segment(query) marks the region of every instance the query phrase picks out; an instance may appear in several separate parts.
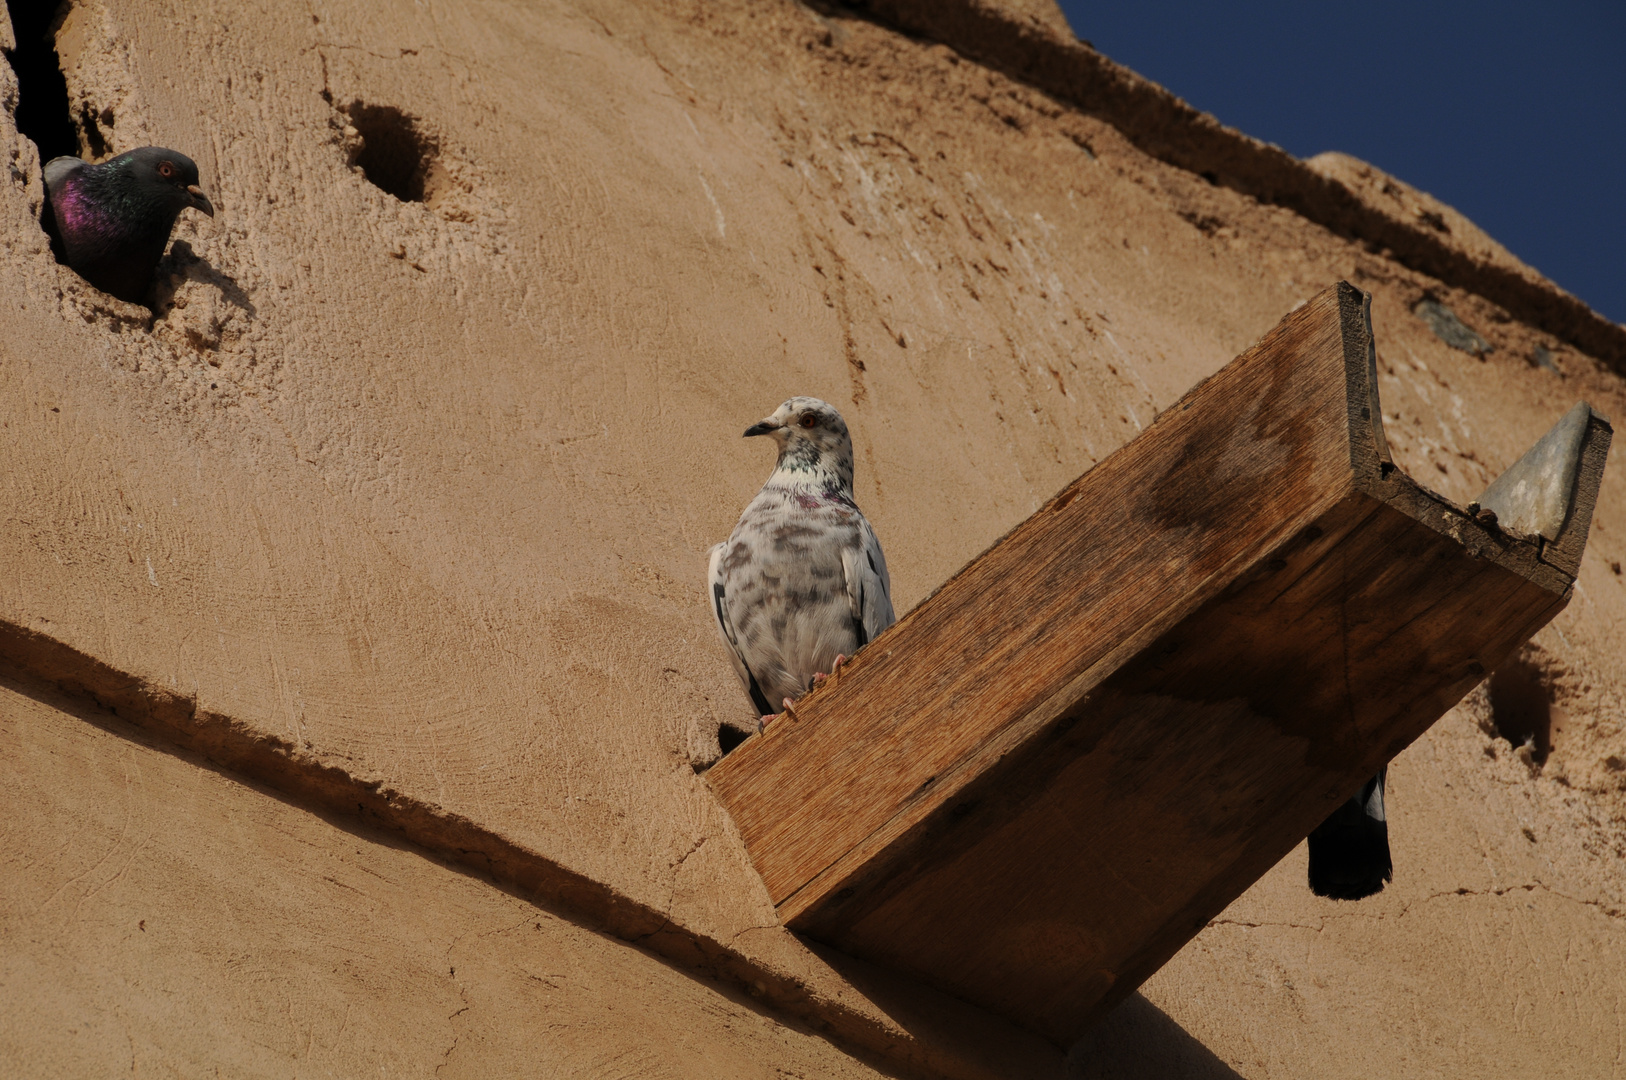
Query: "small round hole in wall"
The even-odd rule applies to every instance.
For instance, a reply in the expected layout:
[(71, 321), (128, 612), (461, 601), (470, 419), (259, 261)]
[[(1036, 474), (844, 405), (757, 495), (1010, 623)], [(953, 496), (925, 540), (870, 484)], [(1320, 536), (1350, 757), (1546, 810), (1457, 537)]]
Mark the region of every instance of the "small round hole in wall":
[(1543, 763), (1553, 748), (1555, 719), (1562, 725), (1564, 718), (1563, 710), (1554, 708), (1551, 672), (1527, 648), (1509, 658), (1492, 675), (1487, 686), (1491, 720), (1495, 733), (1516, 748), (1529, 745), (1531, 759), (1537, 764)]
[(748, 733), (728, 724), (719, 725), (718, 734), (718, 742), (723, 754), (726, 755), (744, 742), (748, 736)]
[(438, 152), (437, 141), (424, 132), (416, 119), (399, 109), (389, 106), (368, 105), (358, 101), (353, 103), (344, 110), (350, 124), (356, 131), (359, 144), (352, 157), (352, 164), (359, 168), (369, 182), (404, 202), (424, 202)]

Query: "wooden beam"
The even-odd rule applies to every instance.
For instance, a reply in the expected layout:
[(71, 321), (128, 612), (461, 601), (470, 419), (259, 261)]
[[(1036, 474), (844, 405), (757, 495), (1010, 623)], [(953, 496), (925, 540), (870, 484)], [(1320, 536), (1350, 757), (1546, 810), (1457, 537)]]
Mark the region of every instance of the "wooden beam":
[[(1610, 425), (1583, 405), (1557, 443), (1516, 466), (1532, 479), (1500, 503), (1542, 518), (1552, 537), (1500, 528), (1484, 507), (1459, 507), (1413, 482), (1392, 464), (1383, 435), (1366, 296), (1342, 282), (1289, 315), (1263, 340), (1166, 410), (1149, 430), (1076, 480), (862, 652), (841, 674), (709, 772), (784, 920), (792, 929), (865, 959), (914, 974), (1066, 1045), (1135, 988), (1354, 791), (1568, 602), (1610, 440)], [(1535, 482), (1569, 484), (1568, 509), (1554, 526), (1550, 499), (1528, 497)]]

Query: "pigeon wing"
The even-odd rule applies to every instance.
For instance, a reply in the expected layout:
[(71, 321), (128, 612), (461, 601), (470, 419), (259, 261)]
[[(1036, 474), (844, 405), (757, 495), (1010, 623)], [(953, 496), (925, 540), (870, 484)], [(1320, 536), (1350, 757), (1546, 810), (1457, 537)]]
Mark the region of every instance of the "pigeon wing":
[(708, 583), (713, 614), (721, 637), (727, 647), (736, 672), (760, 715), (768, 715), (775, 712), (747, 664), (730, 616), (722, 565), (723, 553), (728, 544), (722, 543), (714, 546), (711, 551), (708, 572)]
[(842, 551), (848, 598), (851, 605), (858, 648), (864, 646), (893, 624), (895, 616), (890, 597), (890, 581), (884, 555), (877, 538), (867, 520), (860, 519), (858, 544)]
[(45, 185), (48, 191), (55, 191), (66, 178), (86, 165), (82, 159), (66, 156), (59, 156), (46, 163), (43, 167), (43, 173)]

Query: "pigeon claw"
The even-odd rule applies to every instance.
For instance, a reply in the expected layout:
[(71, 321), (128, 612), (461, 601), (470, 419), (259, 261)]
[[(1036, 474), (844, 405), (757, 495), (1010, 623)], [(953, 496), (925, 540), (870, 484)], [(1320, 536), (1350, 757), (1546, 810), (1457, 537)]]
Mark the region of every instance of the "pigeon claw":
[(787, 697), (782, 700), (783, 712), (779, 714), (766, 714), (762, 716), (760, 722), (763, 729), (771, 722), (784, 717), (794, 720), (798, 719), (794, 711), (794, 706), (791, 698)]
[(842, 665), (848, 660), (844, 655), (838, 654), (833, 663), (830, 673), (817, 673), (812, 677), (810, 689), (818, 687), (828, 682), (834, 685)]

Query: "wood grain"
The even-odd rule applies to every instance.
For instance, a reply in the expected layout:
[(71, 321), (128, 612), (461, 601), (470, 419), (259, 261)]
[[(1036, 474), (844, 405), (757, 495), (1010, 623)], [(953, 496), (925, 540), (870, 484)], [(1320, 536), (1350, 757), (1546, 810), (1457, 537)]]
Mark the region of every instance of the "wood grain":
[(1336, 806), (1566, 603), (1608, 442), (1608, 424), (1596, 417), (1570, 520), (1546, 562), (1540, 544), (1499, 532), (1406, 478), (1389, 460), (1377, 406), (1373, 347), (1363, 294), (1341, 282), (1290, 315), (1264, 339), (1164, 413), (1148, 431), (1075, 481), (861, 653), (836, 685), (821, 689), (710, 772), (785, 923), (815, 939), (922, 978), (1065, 1044), (1140, 983)]

